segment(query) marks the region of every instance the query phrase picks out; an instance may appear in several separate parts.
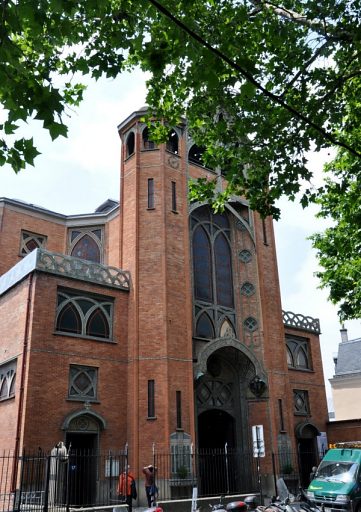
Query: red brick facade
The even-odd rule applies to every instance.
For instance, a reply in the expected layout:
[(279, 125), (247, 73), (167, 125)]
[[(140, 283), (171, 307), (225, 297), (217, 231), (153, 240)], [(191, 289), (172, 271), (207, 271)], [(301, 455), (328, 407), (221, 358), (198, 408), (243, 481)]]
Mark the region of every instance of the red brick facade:
[[(142, 132), (145, 127), (141, 112), (132, 114), (119, 128), (122, 146), (120, 204), (88, 215), (67, 217), (16, 201), (0, 200), (0, 275), (13, 271), (14, 264), (31, 259), (20, 255), (22, 230), (47, 237), (43, 248), (50, 253), (68, 254), (73, 240), (84, 229), (98, 229), (103, 265), (130, 271), (130, 288), (88, 280), (86, 271), (81, 275), (37, 264), (21, 278), (15, 278), (0, 296), (0, 365), (16, 359), (16, 390), (0, 403), (1, 449), (37, 448), (50, 449), (60, 440), (66, 441), (76, 434), (77, 419), (88, 418), (94, 430), (91, 447), (104, 451), (129, 445), (132, 467), (140, 468), (151, 460), (153, 442), (158, 450), (169, 451), (171, 434), (182, 431), (188, 434), (194, 446), (212, 448), (223, 442), (244, 449), (251, 448), (251, 425), (264, 425), (266, 452), (262, 472), (272, 474), (271, 455), (287, 449), (293, 458), (301, 443), (317, 455), (316, 433), (326, 431), (327, 410), (318, 332), (311, 322), (294, 321), (285, 326), (282, 311), (272, 219), (263, 220), (239, 198), (234, 198), (226, 208), (227, 234), (224, 245), (229, 248), (234, 301), (228, 309), (216, 303), (196, 305), (194, 292), (192, 231), (201, 205), (190, 205), (187, 199), (188, 179), (202, 176), (216, 178), (213, 171), (188, 161), (189, 143), (185, 125), (177, 127), (179, 142), (177, 153), (167, 150), (165, 145), (150, 149), (143, 149)], [(107, 340), (59, 332), (56, 324), (59, 290), (69, 290), (70, 303), (74, 293), (110, 302), (112, 306), (112, 335)], [(97, 394), (87, 403), (86, 397), (71, 398), (69, 368), (96, 369)], [(214, 337), (207, 339), (196, 333), (201, 316), (215, 328)], [(129, 153), (127, 138), (132, 131), (135, 137), (134, 152)], [(286, 335), (295, 340), (291, 352), (287, 358)], [(150, 405), (149, 388), (154, 385), (154, 401)], [(226, 426), (217, 425), (217, 417), (222, 417)], [(46, 428), (39, 428), (38, 417)]]

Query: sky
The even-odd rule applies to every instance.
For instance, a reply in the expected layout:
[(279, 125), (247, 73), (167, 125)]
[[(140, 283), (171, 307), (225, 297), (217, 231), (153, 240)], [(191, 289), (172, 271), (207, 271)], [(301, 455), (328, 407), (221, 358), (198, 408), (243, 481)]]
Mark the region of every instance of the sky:
[[(119, 199), (120, 141), (116, 126), (130, 114), (145, 105), (146, 92), (144, 75), (137, 71), (130, 74), (124, 74), (115, 80), (101, 79), (97, 82), (89, 82), (81, 106), (71, 112), (67, 122), (69, 129), (68, 138), (59, 138), (53, 142), (38, 122), (31, 122), (22, 128), (22, 133), (27, 137), (33, 136), (38, 150), (42, 153), (35, 161), (35, 167), (30, 166), (16, 175), (9, 167), (0, 167), (0, 197), (19, 199), (66, 215), (92, 212), (107, 199)], [(332, 411), (331, 389), (328, 381), (334, 374), (333, 356), (337, 353), (340, 340), (340, 326), (337, 315), (337, 308), (327, 300), (327, 290), (320, 290), (318, 281), (314, 274), (318, 268), (316, 255), (307, 237), (324, 227), (324, 222), (315, 218), (316, 206), (303, 210), (297, 202), (291, 203), (285, 199), (280, 202), (282, 212), (280, 221), (274, 223), (275, 230), (278, 264), (283, 309), (320, 319), (321, 331), (321, 347), (327, 395), (329, 400), (329, 407)], [(344, 322), (350, 339), (361, 337), (361, 321)], [(324, 160), (323, 155), (310, 154), (309, 159), (311, 169), (319, 174)]]

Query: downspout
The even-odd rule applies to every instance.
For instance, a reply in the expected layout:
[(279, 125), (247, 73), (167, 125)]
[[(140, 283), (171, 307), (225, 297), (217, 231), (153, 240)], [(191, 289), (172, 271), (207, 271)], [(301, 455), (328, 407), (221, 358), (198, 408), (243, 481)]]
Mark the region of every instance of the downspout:
[(28, 294), (27, 301), (24, 335), (23, 342), (22, 363), (20, 380), (19, 399), (15, 442), (14, 455), (14, 463), (11, 484), (11, 489), (13, 493), (16, 490), (17, 474), (19, 459), (19, 454), (21, 430), (21, 426), (23, 414), (24, 388), (26, 369), (26, 363), (28, 347), (29, 330), (30, 320), (31, 297), (33, 285), (33, 272), (29, 276)]

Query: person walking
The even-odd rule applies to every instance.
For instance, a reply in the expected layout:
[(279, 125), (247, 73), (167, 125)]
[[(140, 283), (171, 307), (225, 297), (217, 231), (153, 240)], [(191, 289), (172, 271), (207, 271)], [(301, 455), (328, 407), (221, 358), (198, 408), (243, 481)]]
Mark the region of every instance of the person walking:
[(117, 491), (118, 496), (120, 496), (123, 502), (125, 502), (128, 506), (128, 512), (132, 512), (132, 501), (137, 498), (136, 484), (134, 477), (130, 471), (130, 467), (128, 464), (127, 470), (121, 473), (119, 476)]
[(145, 476), (145, 490), (147, 499), (148, 507), (150, 508), (155, 500), (156, 498), (155, 474), (155, 470), (156, 470), (153, 465), (149, 465), (145, 467), (144, 467), (142, 471)]

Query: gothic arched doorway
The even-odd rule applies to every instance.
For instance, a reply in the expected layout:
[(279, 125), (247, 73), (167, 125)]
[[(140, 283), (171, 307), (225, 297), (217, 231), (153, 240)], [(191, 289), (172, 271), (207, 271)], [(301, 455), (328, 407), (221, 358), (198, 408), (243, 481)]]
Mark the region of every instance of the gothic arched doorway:
[(317, 436), (321, 434), (318, 429), (310, 422), (301, 422), (296, 427), (296, 435), (298, 444), (298, 448), (300, 472), (300, 482), (303, 488), (308, 486), (310, 482), (310, 478), (309, 477), (313, 466), (318, 466), (319, 461), (317, 445)]
[(67, 491), (70, 505), (75, 506), (89, 506), (96, 503), (96, 488), (98, 461), (99, 433), (105, 428), (105, 422), (103, 418), (95, 412), (85, 409), (75, 412), (68, 416), (64, 422), (63, 427), (66, 433), (66, 445), (69, 451), (69, 459), (68, 484)]
[(201, 492), (206, 495), (213, 492), (225, 493), (249, 487), (251, 475), (247, 468), (252, 461), (252, 456), (250, 444), (250, 430), (248, 416), (248, 400), (255, 398), (251, 384), (257, 374), (256, 365), (247, 353), (247, 349), (240, 350), (240, 344), (237, 340), (225, 339), (219, 339), (210, 343), (199, 355), (200, 364), (196, 370), (197, 379), (195, 384), (197, 415), (197, 444), (199, 452), (199, 463)]

